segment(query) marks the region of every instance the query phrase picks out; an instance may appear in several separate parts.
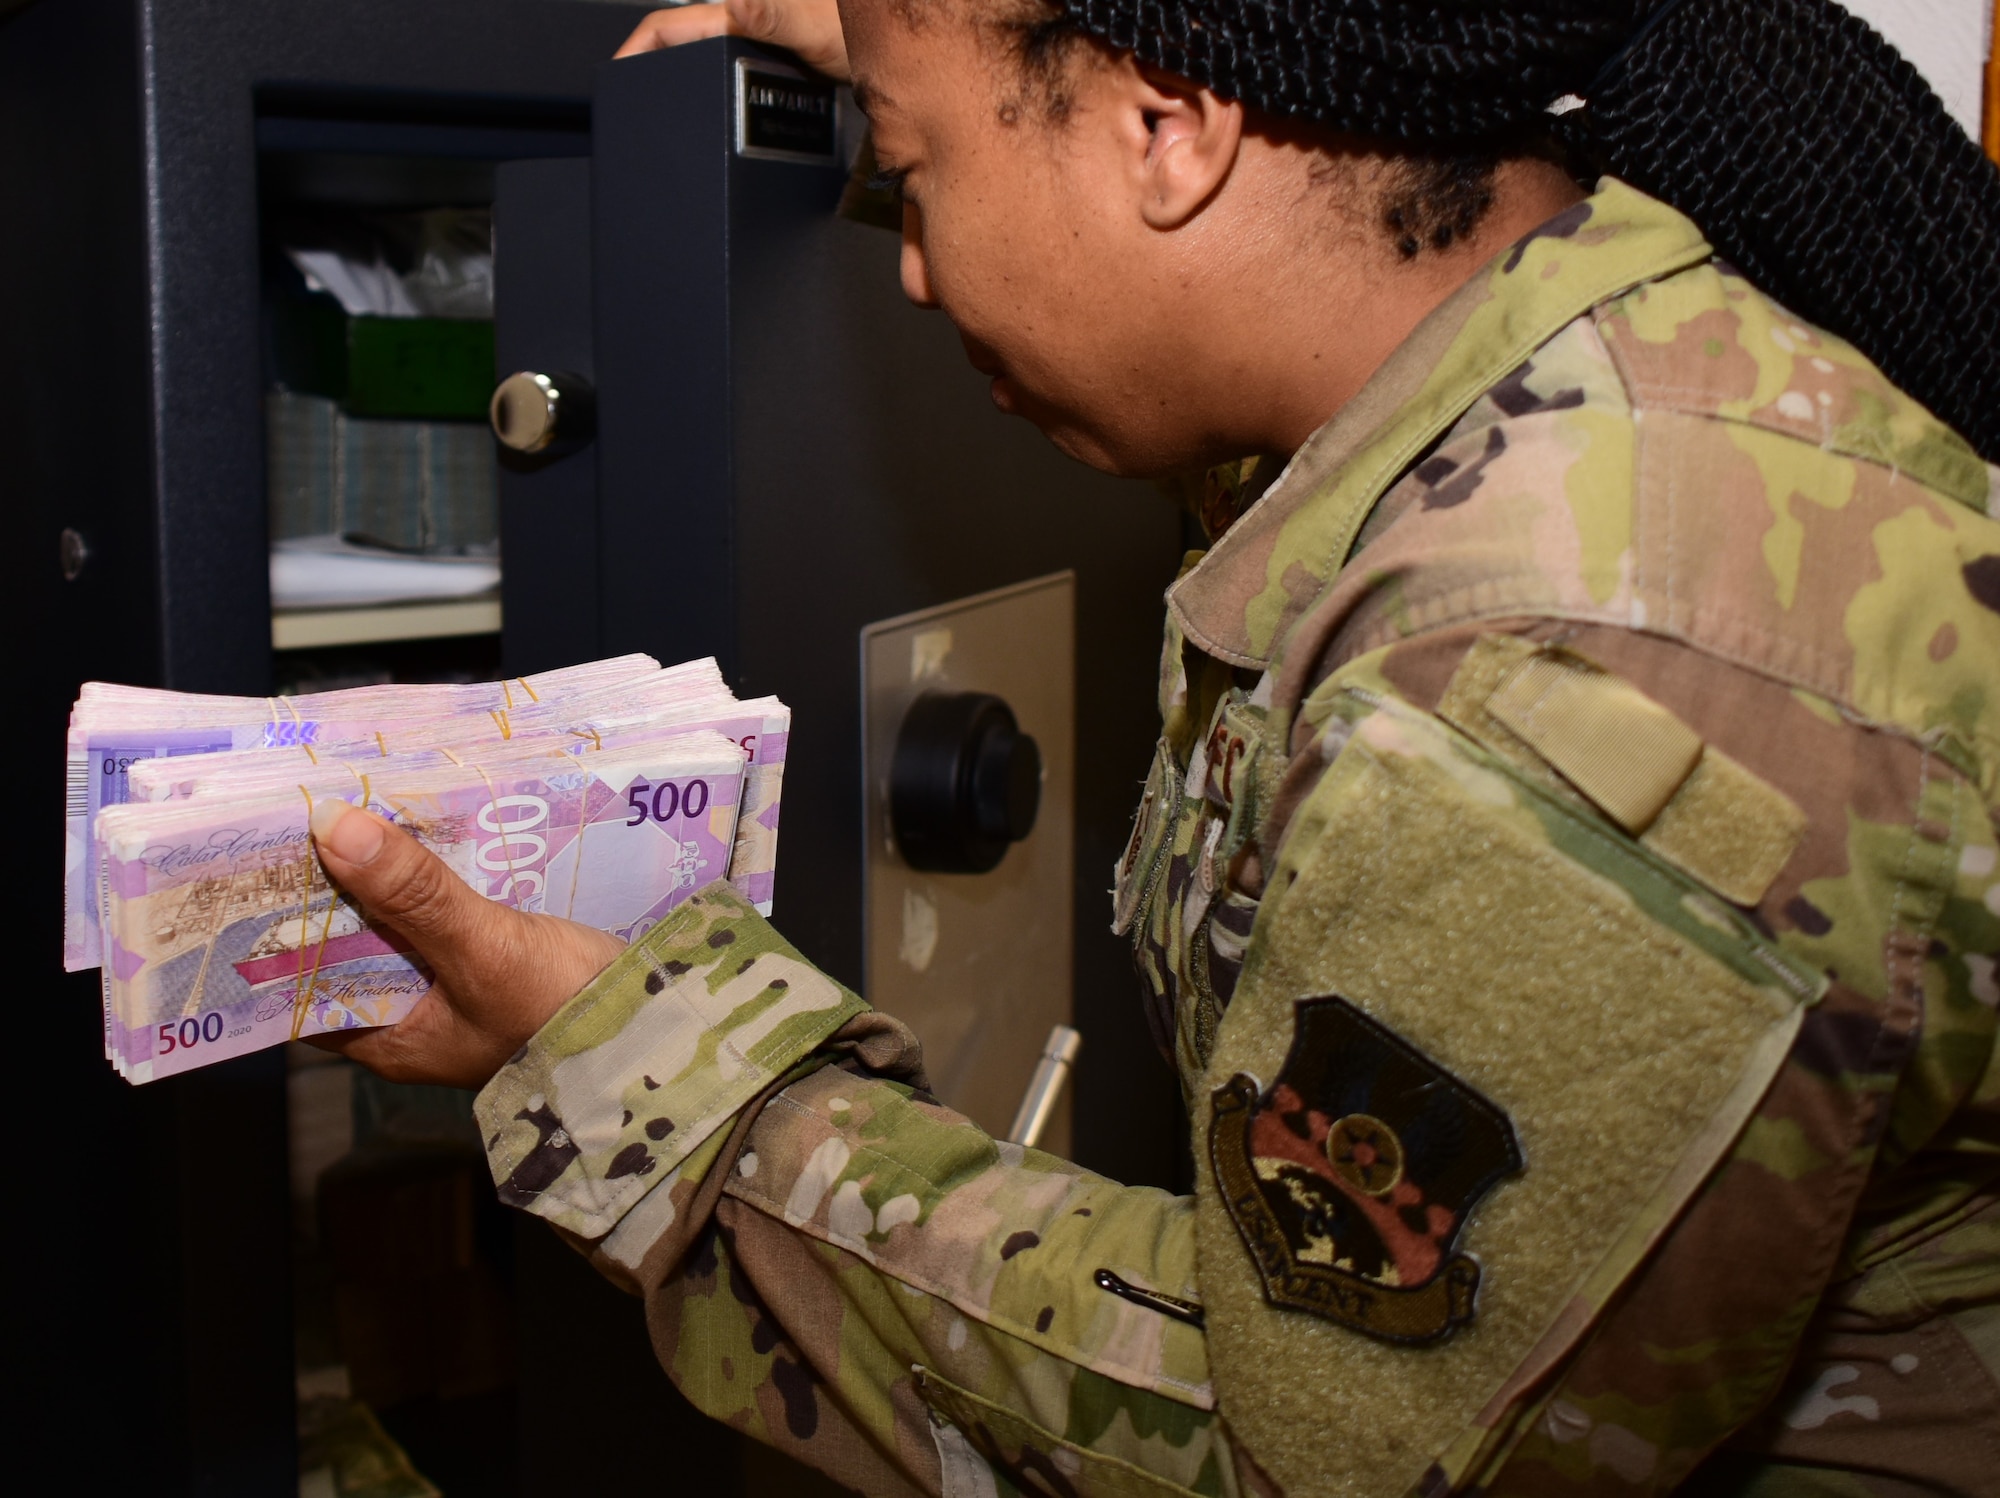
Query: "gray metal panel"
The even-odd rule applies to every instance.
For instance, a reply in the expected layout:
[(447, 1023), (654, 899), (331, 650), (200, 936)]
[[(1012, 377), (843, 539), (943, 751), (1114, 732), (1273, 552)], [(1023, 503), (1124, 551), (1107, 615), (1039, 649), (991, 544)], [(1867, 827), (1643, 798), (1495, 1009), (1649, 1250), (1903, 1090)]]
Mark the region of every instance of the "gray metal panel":
[[(1075, 577), (1067, 572), (867, 626), (861, 634), (862, 671), (866, 993), (871, 1002), (909, 1024), (921, 1041), (932, 1091), (997, 1138), (1011, 1138), (1010, 1128), (1053, 1025), (1073, 1023), (1075, 764)], [(888, 811), (892, 762), (904, 713), (925, 692), (989, 692), (1006, 700), (1022, 732), (1036, 740), (1043, 768), (1040, 805), (1033, 830), (987, 874), (927, 873), (909, 868), (895, 848)], [(1038, 1146), (1065, 1155), (1071, 1145), (1067, 1088)]]

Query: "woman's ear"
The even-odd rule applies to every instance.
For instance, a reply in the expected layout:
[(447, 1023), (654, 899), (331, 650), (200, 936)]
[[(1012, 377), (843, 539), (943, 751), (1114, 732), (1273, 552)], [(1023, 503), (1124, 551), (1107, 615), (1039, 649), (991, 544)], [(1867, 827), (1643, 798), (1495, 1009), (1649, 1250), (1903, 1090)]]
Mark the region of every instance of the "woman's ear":
[(1234, 168), (1241, 145), (1244, 113), (1241, 104), (1220, 99), (1212, 92), (1126, 59), (1127, 78), (1123, 80), (1125, 133), (1144, 222), (1154, 229), (1175, 229), (1188, 221), (1215, 195)]

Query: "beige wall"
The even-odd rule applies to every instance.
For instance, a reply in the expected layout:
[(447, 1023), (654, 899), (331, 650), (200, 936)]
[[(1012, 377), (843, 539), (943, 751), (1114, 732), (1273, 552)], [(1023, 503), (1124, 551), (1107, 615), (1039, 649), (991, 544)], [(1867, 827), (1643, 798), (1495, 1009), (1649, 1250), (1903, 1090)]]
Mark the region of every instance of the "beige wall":
[(1976, 139), (1980, 134), (1983, 68), (1989, 53), (1991, 17), (1990, 0), (1841, 0), (1847, 8), (1873, 25), (1924, 75), (1952, 115)]

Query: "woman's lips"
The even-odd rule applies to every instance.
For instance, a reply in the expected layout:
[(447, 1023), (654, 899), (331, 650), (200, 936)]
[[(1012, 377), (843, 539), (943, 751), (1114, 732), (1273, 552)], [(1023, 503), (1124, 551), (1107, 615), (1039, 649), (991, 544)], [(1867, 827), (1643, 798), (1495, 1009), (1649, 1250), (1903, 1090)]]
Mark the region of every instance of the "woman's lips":
[(990, 378), (989, 393), (994, 405), (1003, 412), (1011, 413), (1015, 408), (1015, 392), (998, 359), (989, 351), (967, 342), (966, 349), (968, 359), (974, 370)]
[(971, 366), (977, 371), (990, 377), (998, 377), (1001, 373), (1001, 364), (995, 352), (987, 346), (960, 331), (962, 347)]

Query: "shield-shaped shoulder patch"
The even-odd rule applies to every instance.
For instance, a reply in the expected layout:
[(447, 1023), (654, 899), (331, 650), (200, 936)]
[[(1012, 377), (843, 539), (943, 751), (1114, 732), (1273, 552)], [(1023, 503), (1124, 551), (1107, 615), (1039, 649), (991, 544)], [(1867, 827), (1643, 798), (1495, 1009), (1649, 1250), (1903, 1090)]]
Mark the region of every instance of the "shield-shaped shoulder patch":
[(1222, 1200), (1259, 1272), (1270, 1304), (1324, 1317), (1382, 1341), (1417, 1344), (1439, 1341), (1472, 1318), (1480, 1274), (1478, 1262), (1455, 1247), (1472, 1208), (1502, 1178), (1524, 1167), (1509, 1118), (1484, 1096), (1339, 996), (1298, 1002), (1293, 1043), (1277, 1080), (1262, 1093), (1255, 1079), (1241, 1072), (1213, 1094), (1209, 1146)]

